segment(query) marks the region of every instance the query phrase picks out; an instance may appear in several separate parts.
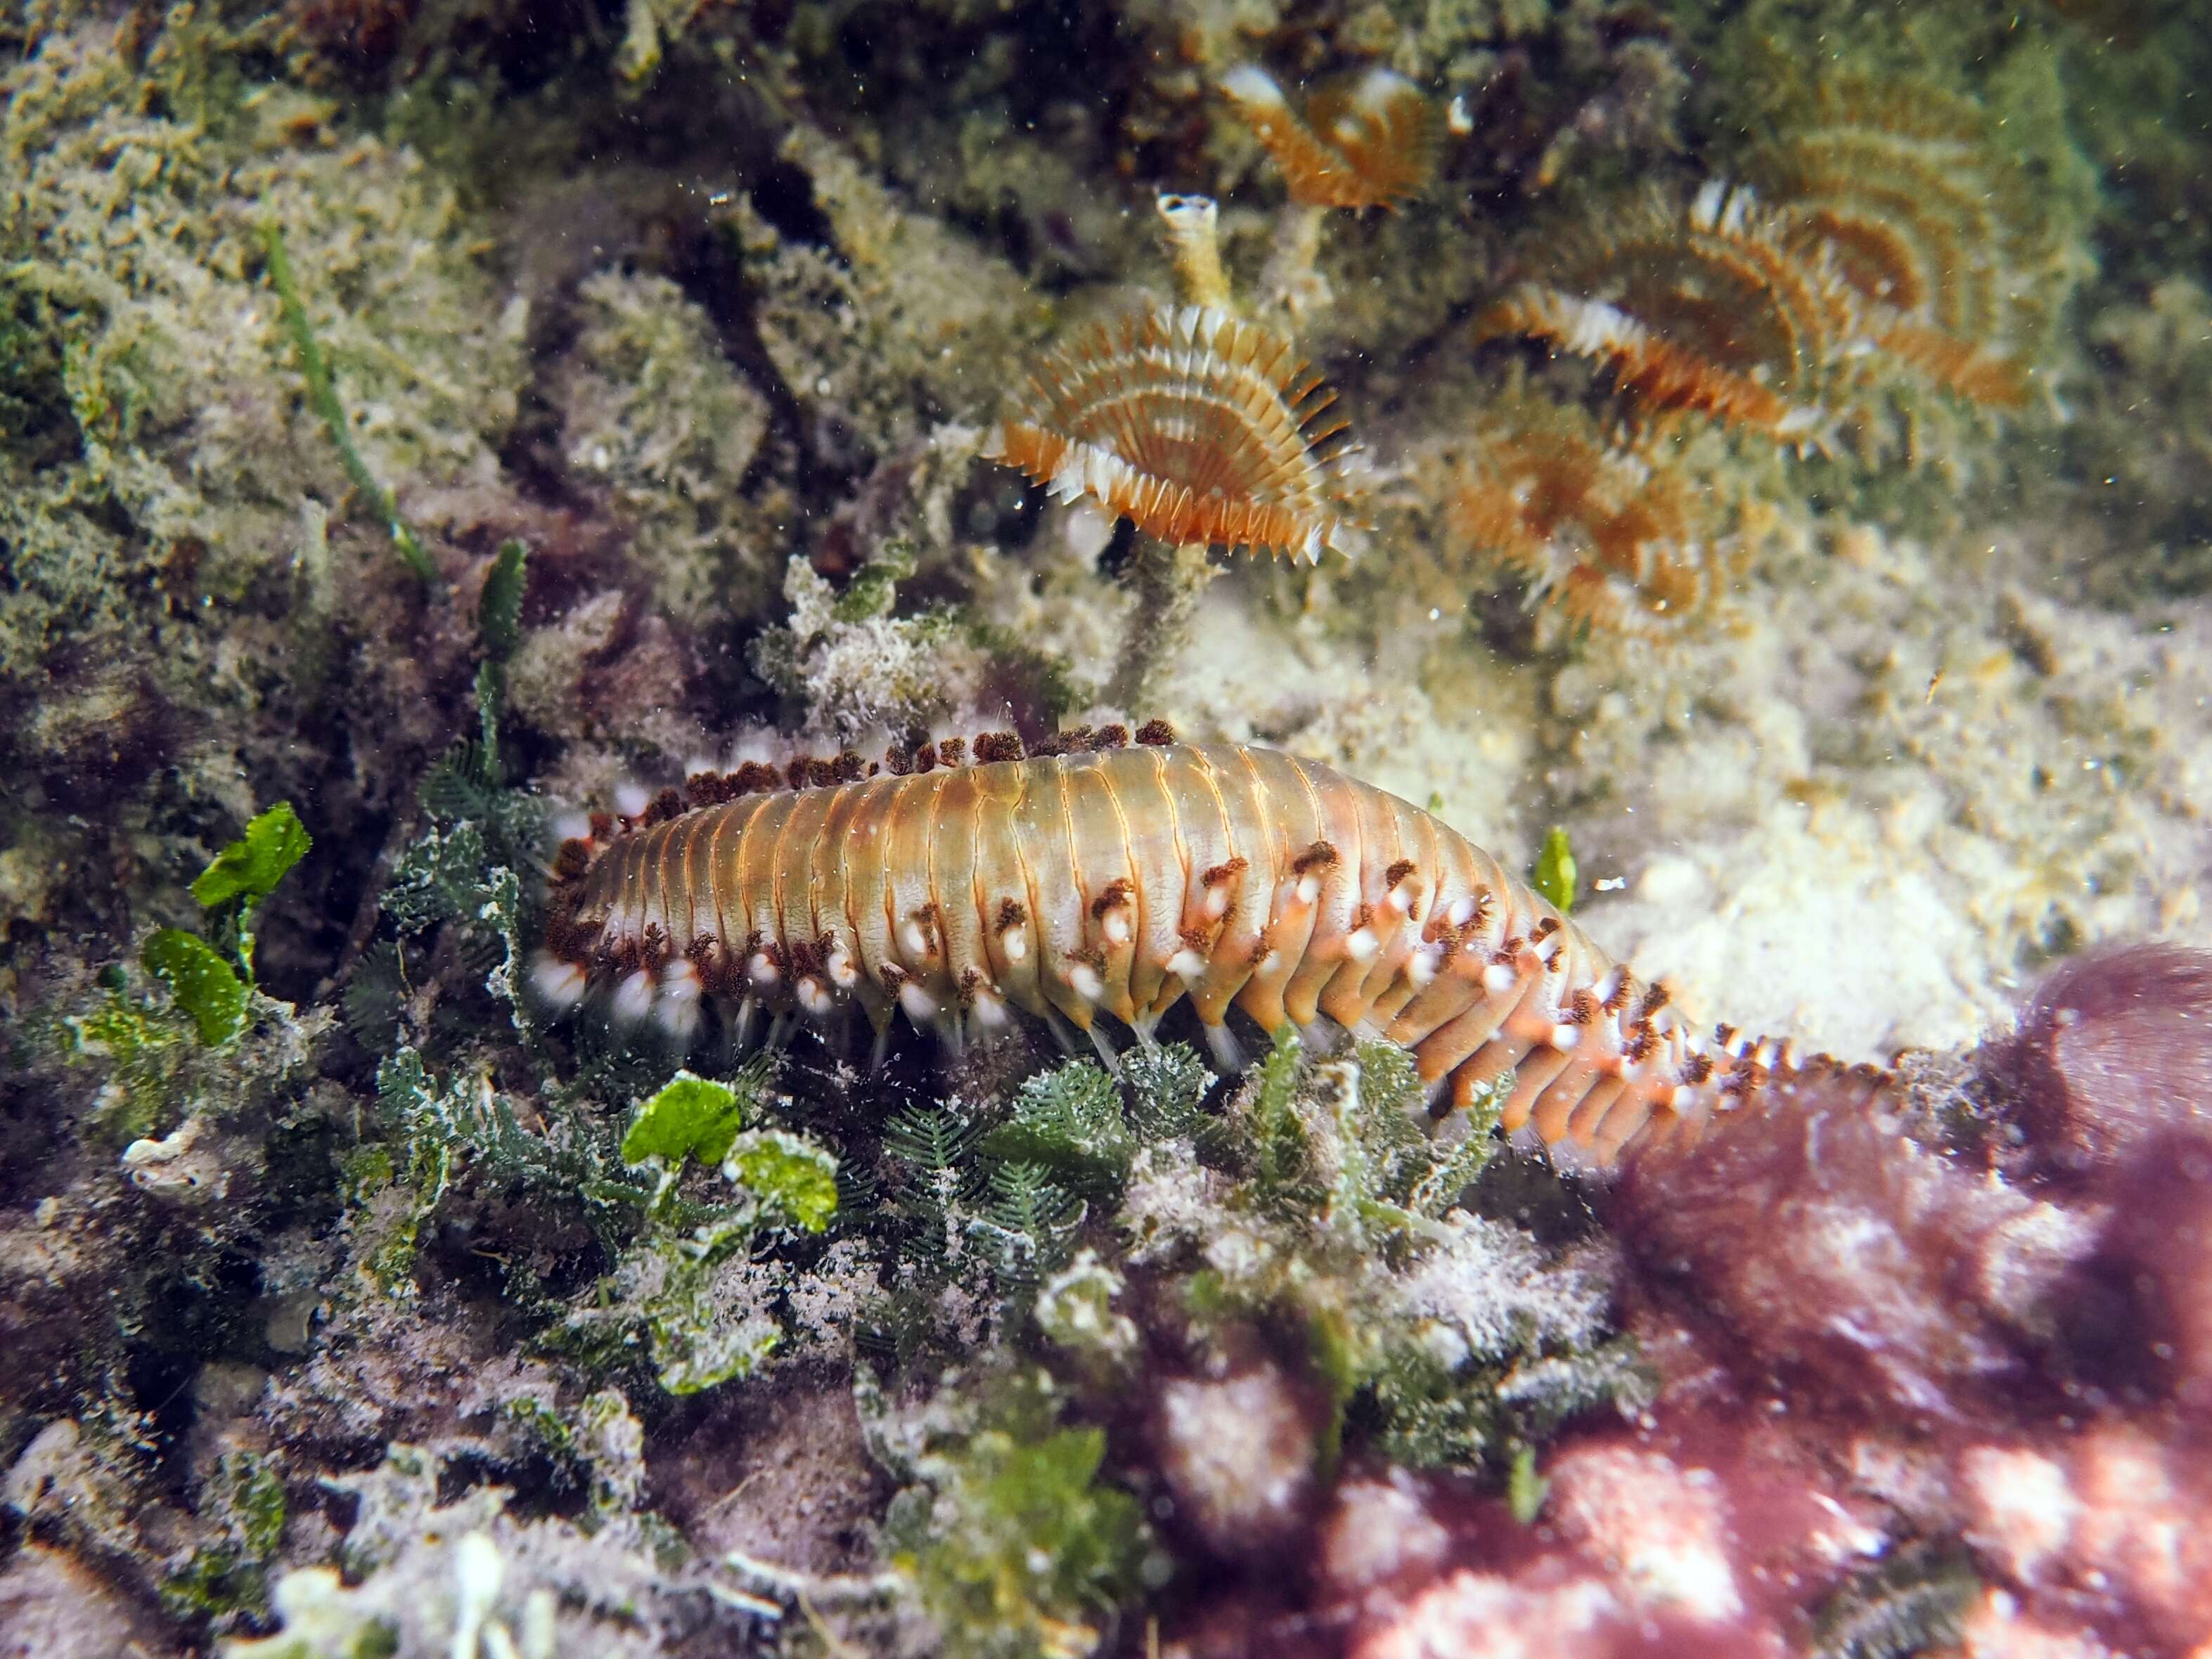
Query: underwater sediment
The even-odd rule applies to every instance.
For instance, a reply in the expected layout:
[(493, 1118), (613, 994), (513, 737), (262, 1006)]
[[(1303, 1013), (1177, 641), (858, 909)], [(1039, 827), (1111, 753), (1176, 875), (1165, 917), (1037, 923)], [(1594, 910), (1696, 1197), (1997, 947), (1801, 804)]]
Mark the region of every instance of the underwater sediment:
[(2206, 41), (2186, 6), (1484, 5), (288, 4), (17, 4), (0, 33), (0, 1651), (28, 1655), (1426, 1654), (2191, 1655), (2212, 1642), (2212, 471)]

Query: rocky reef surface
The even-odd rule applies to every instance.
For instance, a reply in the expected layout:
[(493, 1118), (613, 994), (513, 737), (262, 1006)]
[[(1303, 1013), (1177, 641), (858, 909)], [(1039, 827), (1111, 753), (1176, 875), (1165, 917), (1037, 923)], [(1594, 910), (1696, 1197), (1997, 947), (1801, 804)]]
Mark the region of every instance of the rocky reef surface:
[[(2212, 1643), (2212, 737), (2211, 50), (2189, 6), (1401, 1), (1042, 5), (379, 0), (158, 6), (24, 2), (0, 27), (0, 1655), (1186, 1654), (2187, 1656)], [(956, 1056), (908, 1033), (884, 1063), (804, 1033), (764, 1054), (693, 1052), (599, 1016), (556, 1024), (526, 988), (563, 815), (642, 799), (705, 755), (762, 760), (1150, 718), (1333, 763), (1423, 805), (1523, 872), (1695, 1019), (1765, 1030), (1870, 1067), (1788, 1080), (1699, 1138), (1632, 1146), (1617, 1170), (1570, 1170), (1492, 1133), (1498, 1094), (1437, 1132), (1405, 1052), (1353, 1033), (1245, 1034), (1251, 1066), (1225, 1076), (1172, 1025), (1107, 1066), (1027, 1028)], [(1325, 380), (1206, 435), (1252, 498), (1176, 499), (1083, 453), (1077, 388), (1149, 372), (1113, 356), (1117, 319), (1187, 301), (1287, 342)]]

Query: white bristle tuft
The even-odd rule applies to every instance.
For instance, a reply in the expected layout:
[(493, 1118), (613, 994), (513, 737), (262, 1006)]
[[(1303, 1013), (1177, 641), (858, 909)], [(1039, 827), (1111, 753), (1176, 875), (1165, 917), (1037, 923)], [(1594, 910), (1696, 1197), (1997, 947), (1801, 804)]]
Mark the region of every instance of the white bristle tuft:
[(1422, 988), (1431, 983), (1438, 976), (1443, 953), (1439, 946), (1431, 945), (1417, 951), (1408, 958), (1406, 969), (1409, 980), (1415, 988)]
[(1576, 1047), (1580, 1039), (1581, 1027), (1563, 1023), (1553, 1024), (1547, 1039), (1550, 1047), (1559, 1052), (1568, 1052)]
[(1401, 915), (1410, 915), (1415, 905), (1417, 895), (1410, 879), (1401, 881), (1392, 886), (1386, 896), (1386, 902), (1391, 908)]
[(1483, 969), (1482, 983), (1486, 991), (1493, 995), (1502, 994), (1514, 987), (1519, 978), (1512, 966), (1507, 963), (1492, 962)]
[(917, 1027), (933, 1021), (939, 1010), (938, 1001), (911, 978), (900, 986), (897, 995), (900, 1007)]
[(1276, 950), (1269, 950), (1255, 966), (1255, 975), (1264, 976), (1275, 971), (1280, 963), (1280, 951)]
[(795, 988), (799, 1001), (807, 1013), (817, 1018), (825, 1017), (836, 1005), (827, 988), (810, 975), (798, 980)]
[(560, 814), (554, 821), (552, 828), (556, 845), (573, 840), (589, 841), (592, 833), (589, 816), (580, 811)]
[(980, 989), (974, 993), (971, 1011), (979, 1025), (992, 1030), (1003, 1030), (1011, 1022), (1006, 1003), (989, 989)]
[(902, 948), (911, 959), (926, 959), (930, 955), (930, 942), (927, 934), (917, 921), (910, 920), (902, 925), (901, 932)]
[(1322, 885), (1319, 877), (1310, 873), (1301, 876), (1296, 885), (1295, 895), (1298, 902), (1304, 905), (1311, 905), (1318, 899)]
[(538, 996), (556, 1012), (567, 1012), (583, 998), (588, 985), (588, 976), (582, 966), (548, 954), (541, 954), (534, 962), (532, 971), (532, 984)]
[(1194, 949), (1185, 945), (1170, 957), (1166, 964), (1168, 970), (1188, 983), (1194, 983), (1204, 975), (1206, 967), (1206, 960)]
[(1103, 932), (1109, 943), (1118, 946), (1127, 943), (1131, 936), (1131, 927), (1125, 914), (1119, 908), (1108, 912), (1103, 921)]
[(780, 969), (764, 951), (757, 951), (749, 958), (747, 968), (749, 975), (755, 984), (763, 988), (772, 988), (779, 982), (781, 976)]
[(1365, 963), (1372, 960), (1381, 947), (1379, 938), (1371, 927), (1362, 927), (1348, 936), (1344, 943), (1346, 954), (1354, 963)]
[(688, 958), (679, 957), (671, 960), (663, 969), (661, 993), (664, 998), (696, 1000), (703, 988), (696, 967)]
[(1446, 921), (1454, 928), (1464, 927), (1473, 918), (1476, 909), (1475, 900), (1470, 896), (1463, 896), (1452, 902), (1446, 910)]
[(1028, 942), (1026, 933), (1016, 928), (1003, 935), (1005, 954), (1010, 962), (1018, 963), (1024, 961), (1028, 954)]
[(1077, 963), (1069, 971), (1069, 984), (1078, 994), (1088, 1001), (1096, 1002), (1101, 1000), (1105, 994), (1104, 981), (1097, 971), (1086, 963)]
[(622, 817), (632, 818), (642, 817), (650, 804), (652, 796), (642, 786), (634, 782), (624, 782), (615, 788), (614, 796), (617, 811)]
[(832, 983), (841, 989), (850, 989), (858, 982), (858, 971), (842, 942), (839, 941), (833, 945), (829, 954), (826, 968)]
[(655, 1021), (671, 1037), (687, 1044), (697, 1032), (702, 1019), (697, 995), (672, 996), (665, 990), (653, 1008)]
[(642, 1022), (651, 1012), (655, 999), (652, 975), (644, 969), (638, 969), (625, 977), (617, 988), (613, 1000), (613, 1012), (617, 1020), (632, 1024)]
[(1205, 915), (1210, 920), (1218, 920), (1226, 913), (1231, 897), (1228, 884), (1225, 881), (1213, 884), (1207, 887), (1202, 907)]

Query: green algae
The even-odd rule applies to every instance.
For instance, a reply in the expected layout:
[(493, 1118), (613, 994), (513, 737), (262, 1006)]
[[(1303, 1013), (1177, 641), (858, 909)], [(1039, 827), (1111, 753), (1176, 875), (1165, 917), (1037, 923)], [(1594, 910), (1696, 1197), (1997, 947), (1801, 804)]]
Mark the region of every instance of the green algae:
[(1565, 829), (1555, 826), (1547, 831), (1531, 872), (1530, 881), (1534, 890), (1564, 915), (1571, 913), (1577, 895), (1577, 866), (1568, 834)]
[(402, 518), (389, 490), (378, 480), (351, 441), (348, 420), (337, 391), (329, 363), (313, 330), (286, 250), (281, 228), (273, 220), (262, 227), (269, 279), (279, 299), (285, 325), (307, 386), (308, 400), (326, 428), (354, 487), (387, 528), (396, 553), (410, 573), (428, 587), (439, 580), (435, 565), (416, 536)]
[(743, 1078), (734, 1085), (681, 1072), (638, 1107), (619, 1148), (624, 1162), (634, 1165), (654, 1158), (678, 1170), (689, 1158), (709, 1165), (721, 1164), (744, 1123), (763, 1077), (756, 1069), (749, 1083)]

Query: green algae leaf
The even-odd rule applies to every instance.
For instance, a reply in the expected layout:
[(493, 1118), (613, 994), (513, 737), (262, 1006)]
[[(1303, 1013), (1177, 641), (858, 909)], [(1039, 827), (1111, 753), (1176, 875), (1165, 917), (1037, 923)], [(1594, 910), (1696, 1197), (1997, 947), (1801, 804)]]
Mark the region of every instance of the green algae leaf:
[(526, 545), (520, 539), (509, 539), (501, 545), (488, 572), (478, 601), (477, 636), (489, 659), (502, 662), (514, 650), (519, 640), (520, 609), (526, 584)]
[(710, 1164), (724, 1160), (742, 1127), (753, 1088), (733, 1086), (679, 1070), (672, 1080), (641, 1105), (620, 1146), (623, 1163), (634, 1166), (656, 1156), (676, 1168), (689, 1156)]
[(337, 393), (329, 362), (313, 330), (279, 228), (273, 218), (262, 226), (267, 276), (277, 296), (281, 319), (289, 337), (307, 390), (308, 404), (323, 422), (350, 483), (386, 527), (400, 561), (425, 587), (434, 590), (440, 583), (435, 562), (400, 515), (394, 498), (368, 467), (352, 442), (345, 411)]
[(191, 892), (204, 908), (212, 908), (239, 897), (252, 902), (266, 896), (284, 875), (311, 850), (311, 840), (289, 802), (279, 802), (249, 822), (242, 836), (225, 848), (191, 884)]
[(1027, 1443), (1000, 1430), (981, 1432), (953, 1456), (935, 1503), (915, 1490), (913, 1501), (895, 1501), (884, 1529), (897, 1567), (913, 1577), (926, 1606), (945, 1629), (948, 1652), (1004, 1654), (1088, 1650), (1101, 1636), (1092, 1624), (1166, 1570), (1152, 1554), (1138, 1499), (1099, 1480), (1106, 1437), (1097, 1426), (1062, 1430)]
[(1549, 1480), (1537, 1473), (1535, 1448), (1524, 1444), (1516, 1448), (1508, 1476), (1508, 1503), (1515, 1519), (1522, 1526), (1532, 1526), (1540, 1512), (1548, 1491)]
[(162, 928), (149, 938), (141, 954), (144, 965), (169, 986), (178, 1004), (194, 1021), (202, 1042), (216, 1047), (235, 1037), (242, 1026), (248, 1000), (248, 989), (231, 964), (198, 936), (174, 928)]
[(1571, 914), (1577, 896), (1577, 866), (1565, 830), (1554, 826), (1547, 834), (1532, 870), (1531, 882), (1536, 891), (1564, 915)]
[(726, 1147), (722, 1166), (725, 1177), (750, 1192), (762, 1203), (765, 1218), (772, 1224), (790, 1224), (815, 1234), (823, 1231), (837, 1210), (836, 1159), (827, 1150), (799, 1135), (779, 1130), (754, 1130), (735, 1134)]
[(860, 569), (833, 605), (833, 616), (839, 622), (855, 623), (891, 615), (895, 605), (897, 584), (913, 574), (917, 568), (917, 554), (913, 544), (902, 539), (887, 542)]

